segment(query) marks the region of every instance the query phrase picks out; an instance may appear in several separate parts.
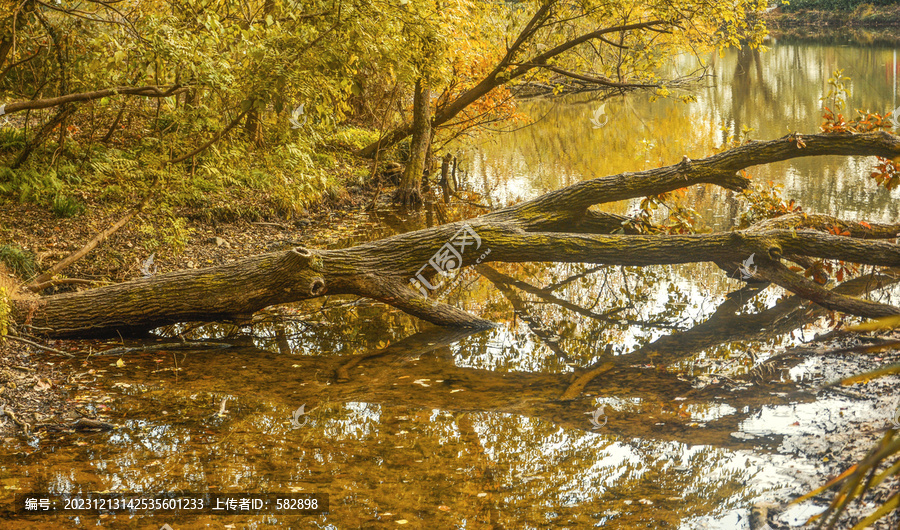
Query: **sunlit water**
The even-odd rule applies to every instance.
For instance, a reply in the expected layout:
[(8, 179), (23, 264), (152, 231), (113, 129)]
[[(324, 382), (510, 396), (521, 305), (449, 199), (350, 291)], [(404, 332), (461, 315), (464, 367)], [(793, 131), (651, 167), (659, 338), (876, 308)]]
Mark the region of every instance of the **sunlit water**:
[[(841, 395), (792, 395), (793, 380), (827, 381), (842, 373), (816, 361), (800, 363), (781, 380), (760, 388), (739, 378), (760, 361), (827, 328), (827, 322), (801, 305), (775, 304), (783, 293), (770, 289), (757, 294), (737, 283), (711, 264), (639, 268), (495, 264), (492, 280), (468, 274), (442, 299), (500, 324), (490, 331), (471, 334), (435, 329), (384, 305), (345, 300), (318, 301), (263, 315), (254, 326), (213, 325), (185, 332), (188, 338), (231, 342), (235, 347), (208, 351), (175, 349), (119, 356), (45, 360), (70, 373), (71, 398), (120, 428), (96, 434), (43, 434), (27, 440), (5, 440), (0, 472), (4, 502), (23, 492), (316, 492), (330, 495), (330, 513), (316, 516), (253, 516), (86, 514), (16, 516), (15, 528), (202, 528), (316, 527), (321, 528), (748, 528), (749, 507), (763, 501), (781, 501), (823, 480), (832, 433), (881, 428), (898, 402), (891, 396), (863, 400)], [(717, 74), (691, 104), (634, 94), (605, 102), (609, 125), (595, 130), (589, 120), (600, 103), (585, 95), (523, 104), (523, 111), (542, 118), (536, 125), (483, 141), (469, 157), (469, 186), (489, 193), (492, 204), (505, 204), (585, 179), (706, 156), (745, 126), (757, 140), (817, 130), (827, 77), (838, 67), (854, 79), (851, 106), (886, 111), (894, 104), (893, 49), (815, 44), (776, 44), (756, 62), (741, 64), (736, 53), (707, 58)], [(809, 211), (880, 220), (897, 220), (897, 199), (864, 180), (870, 159), (796, 160), (752, 171), (756, 182), (774, 181)], [(710, 187), (689, 196), (709, 227), (731, 228), (735, 210), (727, 192)], [(575, 400), (562, 400), (578, 369), (624, 354), (637, 358), (594, 379)], [(790, 514), (798, 524), (820, 509), (808, 503)], [(616, 204), (607, 210), (628, 214), (635, 204)], [(898, 304), (895, 292), (880, 299)]]

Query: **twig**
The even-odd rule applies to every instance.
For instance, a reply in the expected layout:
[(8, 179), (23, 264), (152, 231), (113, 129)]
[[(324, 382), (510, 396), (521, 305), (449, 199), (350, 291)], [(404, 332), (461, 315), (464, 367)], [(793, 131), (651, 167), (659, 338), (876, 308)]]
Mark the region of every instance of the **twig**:
[(240, 114), (227, 126), (222, 130), (217, 133), (208, 141), (196, 149), (184, 155), (169, 160), (166, 164), (176, 164), (192, 157), (198, 154), (219, 140), (240, 122), (249, 111), (245, 111)]
[(68, 256), (53, 266), (46, 272), (36, 277), (31, 284), (26, 287), (33, 292), (39, 291), (40, 285), (50, 280), (53, 276), (72, 264), (81, 259), (111, 235), (117, 231), (135, 216), (146, 205), (149, 195), (130, 212), (105, 230), (101, 232), (79, 250)]
[(35, 292), (41, 291), (52, 286), (69, 284), (86, 285), (92, 285), (99, 282), (91, 280), (72, 278), (63, 278), (61, 279), (52, 279), (38, 284), (34, 284), (28, 288)]
[(462, 202), (476, 207), (491, 211), (495, 209), (494, 208), (473, 202), (468, 200), (464, 198), (454, 191), (452, 195)]
[(0, 405), (0, 411), (10, 417), (14, 423), (25, 430), (26, 434), (30, 434), (31, 428), (30, 424), (19, 419), (11, 410), (7, 410), (4, 405)]
[(38, 343), (16, 336), (10, 335), (6, 335), (4, 338), (13, 340), (28, 344), (41, 349), (54, 353), (68, 357), (73, 358), (76, 357), (69, 353), (47, 346), (42, 345)]

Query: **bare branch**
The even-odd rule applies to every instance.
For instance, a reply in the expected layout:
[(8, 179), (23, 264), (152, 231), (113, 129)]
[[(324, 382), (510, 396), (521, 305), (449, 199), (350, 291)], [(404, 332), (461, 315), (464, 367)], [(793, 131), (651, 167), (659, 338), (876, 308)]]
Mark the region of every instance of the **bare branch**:
[(179, 85), (170, 86), (119, 87), (89, 92), (77, 93), (54, 97), (7, 104), (4, 109), (6, 115), (27, 110), (33, 110), (54, 107), (70, 103), (83, 102), (118, 95), (130, 95), (154, 98), (163, 98), (182, 93), (194, 87)]

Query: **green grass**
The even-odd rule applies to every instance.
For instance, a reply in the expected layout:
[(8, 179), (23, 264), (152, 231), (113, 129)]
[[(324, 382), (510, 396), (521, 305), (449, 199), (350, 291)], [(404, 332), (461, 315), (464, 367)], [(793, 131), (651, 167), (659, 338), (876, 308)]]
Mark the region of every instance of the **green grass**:
[(33, 254), (18, 247), (11, 245), (2, 245), (0, 248), (0, 261), (4, 264), (6, 268), (14, 273), (21, 278), (28, 279), (34, 276), (36, 272), (36, 266)]
[(62, 195), (57, 195), (53, 200), (51, 206), (51, 210), (57, 217), (66, 218), (74, 217), (84, 212), (85, 206), (76, 199)]

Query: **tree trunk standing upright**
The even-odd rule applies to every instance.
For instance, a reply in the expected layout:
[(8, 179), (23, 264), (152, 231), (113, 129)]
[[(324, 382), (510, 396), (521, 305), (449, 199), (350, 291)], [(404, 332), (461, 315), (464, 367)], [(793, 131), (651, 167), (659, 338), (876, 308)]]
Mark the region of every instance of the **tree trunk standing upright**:
[(261, 144), (262, 138), (262, 130), (260, 117), (258, 111), (254, 109), (248, 112), (245, 120), (244, 129), (245, 134), (249, 140), (258, 146)]
[(432, 137), (431, 130), (431, 111), (430, 107), (431, 91), (420, 77), (416, 82), (413, 107), (413, 129), (410, 150), (410, 156), (405, 170), (401, 178), (400, 186), (397, 193), (397, 201), (406, 206), (415, 206), (421, 204), (421, 183), (430, 142)]
[(0, 73), (5, 71), (4, 64), (5, 66), (8, 57), (11, 64), (16, 60), (10, 53), (13, 49), (15, 44), (13, 27), (20, 31), (28, 24), (28, 13), (34, 10), (34, 1), (30, 0), (22, 3), (17, 12), (15, 9), (17, 2), (10, 0), (0, 0), (0, 12), (7, 11), (9, 15), (0, 15), (0, 28), (2, 28), (0, 39)]
[(446, 153), (442, 159), (441, 170), (441, 179), (439, 183), (441, 186), (443, 194), (443, 203), (449, 203), (450, 199), (450, 165), (453, 158), (450, 153)]
[(12, 49), (13, 41), (11, 36), (7, 37), (0, 37), (0, 72), (4, 71), (3, 70), (3, 66), (6, 60), (7, 56)]

